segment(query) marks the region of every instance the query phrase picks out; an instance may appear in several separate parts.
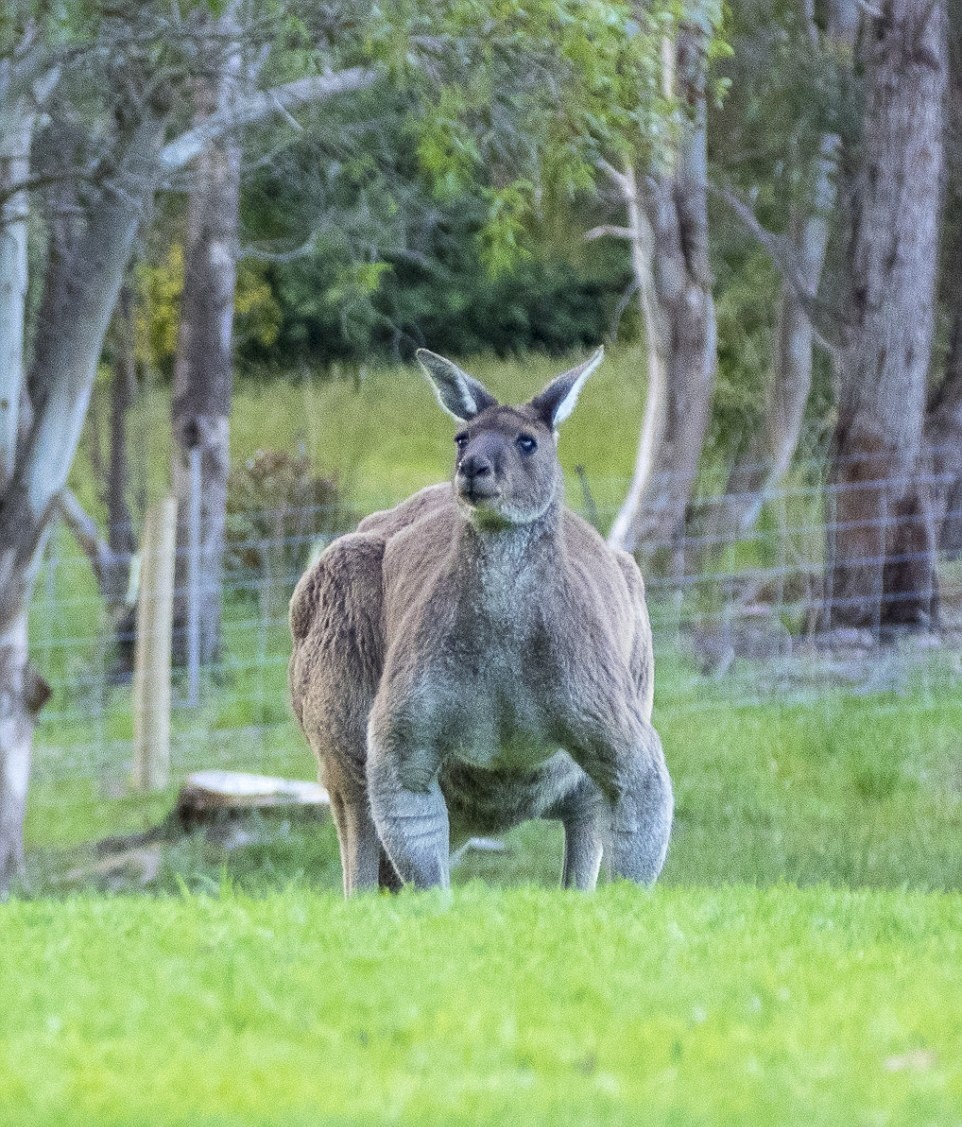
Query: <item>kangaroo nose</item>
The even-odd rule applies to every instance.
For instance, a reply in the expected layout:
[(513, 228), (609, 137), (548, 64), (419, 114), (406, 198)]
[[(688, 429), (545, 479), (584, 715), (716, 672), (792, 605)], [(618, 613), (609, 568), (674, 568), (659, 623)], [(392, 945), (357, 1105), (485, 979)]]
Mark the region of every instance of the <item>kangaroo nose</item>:
[(461, 462), (458, 468), (465, 477), (471, 479), (488, 477), (493, 474), (493, 467), (489, 458), (483, 454), (473, 454), (465, 457)]

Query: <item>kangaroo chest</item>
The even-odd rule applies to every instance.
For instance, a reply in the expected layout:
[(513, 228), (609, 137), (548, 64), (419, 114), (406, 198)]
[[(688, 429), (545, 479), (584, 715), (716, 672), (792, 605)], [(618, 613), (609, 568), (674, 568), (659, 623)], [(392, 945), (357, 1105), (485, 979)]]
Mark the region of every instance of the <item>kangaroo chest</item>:
[(395, 701), (416, 739), (446, 760), (492, 771), (525, 772), (536, 768), (559, 750), (559, 704), (564, 698), (564, 679), (545, 608), (550, 602), (549, 585), (558, 583), (556, 559), (532, 560), (544, 554), (544, 545), (533, 545), (520, 535), (473, 546), (475, 550), (455, 553), (449, 566), (421, 593), (412, 578), (407, 611), (399, 601), (404, 625), (395, 640), (401, 652), (418, 657), (405, 662)]
[(436, 719), (438, 740), (443, 756), (481, 767), (525, 770), (540, 764), (557, 750), (556, 725), (558, 679), (543, 627), (538, 623), (475, 618), (466, 632), (462, 621), (449, 635), (441, 653), (447, 687)]

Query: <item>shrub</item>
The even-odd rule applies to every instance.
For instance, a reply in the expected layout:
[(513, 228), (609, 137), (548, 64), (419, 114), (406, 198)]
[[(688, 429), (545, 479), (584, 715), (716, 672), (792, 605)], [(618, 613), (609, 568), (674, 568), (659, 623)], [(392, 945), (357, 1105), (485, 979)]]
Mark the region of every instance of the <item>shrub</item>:
[(284, 450), (267, 449), (258, 451), (231, 471), (228, 482), (225, 566), (229, 577), (239, 586), (246, 587), (259, 580), (266, 581), (271, 591), (291, 586), (303, 568), (317, 541), (342, 531), (352, 522), (352, 514), (344, 504), (336, 476), (318, 474), (307, 456)]

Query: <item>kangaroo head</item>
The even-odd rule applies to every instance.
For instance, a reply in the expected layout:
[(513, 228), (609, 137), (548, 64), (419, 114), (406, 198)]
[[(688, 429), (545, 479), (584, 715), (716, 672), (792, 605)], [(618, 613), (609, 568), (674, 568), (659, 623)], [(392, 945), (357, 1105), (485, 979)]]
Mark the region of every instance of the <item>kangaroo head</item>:
[(416, 355), (433, 385), (443, 409), (464, 425), (455, 436), (456, 451), (454, 485), (458, 500), (469, 519), (482, 527), (533, 522), (544, 514), (560, 492), (562, 476), (557, 454), (557, 426), (571, 414), (586, 379), (600, 365), (604, 350), (599, 348), (587, 361), (554, 379), (528, 403), (516, 407), (500, 405), (484, 386), (448, 360), (421, 348)]

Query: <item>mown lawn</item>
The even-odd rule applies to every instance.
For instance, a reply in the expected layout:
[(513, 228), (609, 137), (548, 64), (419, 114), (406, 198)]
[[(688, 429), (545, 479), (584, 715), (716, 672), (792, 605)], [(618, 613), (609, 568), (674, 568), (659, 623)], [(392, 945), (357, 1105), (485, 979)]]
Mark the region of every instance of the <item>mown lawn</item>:
[(0, 1122), (37, 1125), (169, 1125), (470, 1124), (840, 1124), (952, 1125), (962, 1121), (962, 896), (792, 888), (660, 889), (650, 894), (619, 883), (589, 897), (525, 888), (499, 890), (476, 884), (456, 891), (450, 904), (433, 895), (363, 898), (350, 903), (294, 888), (255, 900), (222, 889), (220, 897), (100, 898), (10, 903), (0, 913), (0, 1038)]
[[(658, 659), (655, 715), (676, 787), (676, 824), (667, 866), (654, 893), (607, 882), (590, 898), (556, 891), (562, 843), (557, 825), (531, 824), (506, 836), (504, 853), (469, 853), (456, 870), (454, 895), (373, 896), (344, 904), (335, 836), (330, 822), (266, 817), (130, 849), (130, 866), (105, 870), (91, 839), (155, 826), (172, 806), (179, 777), (194, 766), (230, 766), (310, 778), (313, 761), (289, 717), (285, 679), (287, 636), (283, 625), (260, 629), (246, 603), (227, 607), (225, 665), (207, 677), (199, 710), (174, 713), (174, 778), (170, 790), (144, 798), (123, 786), (130, 735), (129, 689), (88, 684), (97, 655), (66, 643), (100, 625), (92, 583), (73, 555), (53, 578), (55, 596), (33, 618), (35, 657), (60, 686), (39, 732), (28, 824), (28, 881), (23, 896), (0, 907), (0, 1124), (91, 1127), (523, 1124), (815, 1124), (962, 1127), (962, 684), (935, 665), (867, 697), (827, 684), (823, 693), (752, 700), (750, 664), (735, 671), (742, 681), (704, 679), (669, 645)], [(407, 370), (375, 372), (360, 382), (241, 383), (232, 431), (235, 459), (264, 446), (306, 449), (319, 468), (337, 470), (351, 503), (364, 510), (445, 475), (452, 431), (423, 381)], [(599, 508), (616, 501), (630, 464), (642, 399), (638, 358), (627, 350), (604, 366), (564, 433), (561, 449), (572, 493), (583, 463)], [(166, 473), (162, 394), (142, 405), (134, 429), (157, 493)], [(558, 365), (540, 361), (472, 367), (498, 391), (516, 399), (538, 388)], [(74, 484), (93, 506), (92, 478), (82, 456)], [(764, 562), (765, 537), (751, 545), (752, 560)]]

